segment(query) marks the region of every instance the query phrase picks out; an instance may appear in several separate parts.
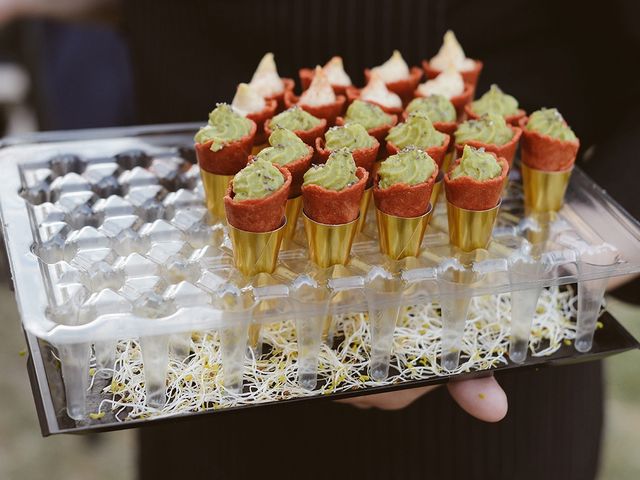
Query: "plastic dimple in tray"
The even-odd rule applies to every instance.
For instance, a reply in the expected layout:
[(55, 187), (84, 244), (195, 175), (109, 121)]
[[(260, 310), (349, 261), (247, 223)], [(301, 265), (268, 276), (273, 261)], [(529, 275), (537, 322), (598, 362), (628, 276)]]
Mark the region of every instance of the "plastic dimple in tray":
[(297, 331), (297, 382), (311, 392), (317, 385), (317, 365), (321, 343), (330, 342), (338, 315), (367, 313), (370, 336), (368, 374), (381, 382), (388, 375), (396, 322), (403, 307), (438, 302), (443, 320), (439, 361), (446, 371), (454, 371), (458, 365), (467, 315), (472, 297), (511, 293), (511, 362), (526, 362), (531, 324), (542, 288), (578, 283), (576, 350), (589, 351), (608, 277), (640, 272), (640, 226), (577, 168), (574, 172), (563, 209), (546, 227), (544, 248), (533, 251), (530, 240), (540, 234), (540, 223), (524, 215), (518, 172), (513, 171), (489, 248), (465, 255), (448, 243), (446, 205), (441, 198), (435, 207), (420, 256), (393, 262), (379, 252), (374, 213), (371, 208), (362, 233), (355, 240), (349, 265), (322, 269), (309, 262), (302, 223), (282, 251), (276, 272), (245, 279), (234, 267), (230, 241), (224, 223), (211, 217), (204, 206), (204, 192), (191, 146), (193, 126), (100, 132), (103, 138), (24, 143), (4, 147), (0, 157), (6, 173), (1, 192), (3, 225), (24, 327), (28, 333), (55, 346), (61, 365), (69, 417), (87, 419), (86, 395), (91, 354), (101, 372), (113, 368), (118, 340), (138, 339), (143, 359), (147, 405), (160, 409), (166, 401), (166, 376), (169, 351), (189, 354), (188, 339), (192, 332), (219, 332), (224, 389), (231, 395), (241, 393), (247, 344), (258, 356), (261, 351), (260, 325), (293, 320)]

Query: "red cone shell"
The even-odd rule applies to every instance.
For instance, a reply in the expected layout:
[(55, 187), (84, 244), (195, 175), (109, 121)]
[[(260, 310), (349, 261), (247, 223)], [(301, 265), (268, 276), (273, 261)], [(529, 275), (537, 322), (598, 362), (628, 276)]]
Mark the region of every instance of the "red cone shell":
[[(503, 157), (497, 158), (502, 167), (501, 173), (498, 177), (484, 181), (480, 181), (467, 176), (459, 177), (453, 180), (449, 179), (449, 174), (460, 162), (460, 158), (452, 165), (450, 170), (444, 175), (444, 183), (447, 201), (460, 208), (478, 211), (487, 210), (495, 207), (499, 202), (504, 186), (505, 180), (509, 170), (507, 161)], [(490, 153), (495, 156), (493, 152)]]
[[(520, 120), (526, 116), (526, 112), (522, 109), (518, 109), (518, 113), (505, 117), (505, 121), (509, 124), (518, 127)], [(472, 105), (469, 104), (463, 107), (468, 119), (477, 119), (481, 117), (477, 114), (472, 110)]]
[[(379, 142), (375, 139), (375, 144), (370, 147), (356, 149), (351, 152), (356, 165), (356, 166), (364, 168), (369, 174), (377, 157), (379, 146)], [(326, 163), (332, 151), (325, 148), (325, 140), (322, 138), (316, 138), (316, 150), (317, 154), (316, 159), (318, 163)]]
[(336, 118), (342, 114), (345, 108), (346, 100), (345, 96), (337, 94), (335, 102), (326, 105), (316, 106), (312, 106), (298, 103), (300, 98), (296, 96), (291, 92), (287, 92), (285, 95), (285, 105), (287, 109), (295, 105), (297, 105), (312, 115), (318, 118), (325, 119), (329, 126), (334, 126)]
[(374, 181), (373, 194), (376, 207), (384, 213), (399, 217), (408, 218), (417, 217), (423, 215), (427, 212), (432, 191), (438, 172), (438, 168), (436, 168), (433, 173), (426, 181), (416, 185), (409, 185), (405, 183), (395, 184), (388, 188), (384, 189), (379, 189), (379, 177), (377, 173)]
[[(316, 138), (321, 137), (324, 133), (327, 127), (327, 123), (325, 119), (319, 119), (322, 121), (319, 125), (308, 130), (294, 130), (293, 132), (309, 146), (314, 147)], [(265, 123), (264, 128), (267, 139), (273, 131), (270, 127), (270, 120)]]
[(303, 203), (303, 211), (308, 217), (318, 223), (333, 225), (338, 225), (348, 223), (355, 220), (358, 216), (360, 208), (360, 203), (369, 175), (367, 171), (359, 166), (356, 171), (356, 175), (360, 181), (341, 191), (333, 191), (317, 185), (307, 185), (302, 187)]
[(285, 215), (285, 208), (286, 202), (289, 197), (289, 192), (292, 178), (290, 172), (283, 168), (276, 166), (280, 171), (284, 177), (285, 181), (281, 188), (266, 197), (259, 199), (252, 199), (240, 201), (234, 201), (233, 181), (230, 182), (224, 200), (225, 210), (228, 223), (238, 229), (251, 232), (267, 232), (275, 230), (282, 226)]
[[(451, 138), (449, 135), (445, 134), (446, 136), (445, 140), (441, 146), (435, 147), (431, 147), (424, 150), (436, 163), (439, 169), (440, 167), (441, 169), (444, 158), (449, 146)], [(389, 156), (397, 154), (401, 150), (391, 142), (387, 142), (387, 145), (386, 145)]]
[[(410, 71), (410, 75), (408, 78), (392, 82), (386, 83), (387, 89), (397, 94), (402, 100), (404, 107), (413, 99), (413, 94), (421, 80), (424, 72), (418, 67), (411, 67)], [(370, 69), (365, 69), (364, 74), (366, 82), (368, 83), (371, 73)]]
[(494, 153), (498, 157), (503, 157), (508, 163), (510, 169), (511, 169), (513, 162), (522, 133), (522, 129), (517, 127), (509, 126), (513, 132), (513, 136), (510, 141), (503, 145), (488, 144), (477, 141), (469, 141), (462, 144), (457, 144), (455, 145), (458, 158), (463, 154), (464, 145), (469, 145), (475, 148), (484, 148), (486, 151)]
[(250, 156), (257, 128), (255, 122), (251, 121), (252, 125), (249, 133), (236, 141), (227, 144), (220, 150), (216, 152), (210, 151), (211, 141), (204, 143), (195, 143), (195, 149), (198, 162), (200, 168), (210, 173), (221, 175), (234, 175), (239, 171), (246, 166), (249, 154)]
[[(474, 92), (477, 85), (478, 79), (483, 67), (483, 62), (479, 60), (474, 60), (476, 65), (474, 69), (469, 71), (461, 72), (459, 73), (462, 75), (464, 82), (473, 85)], [(430, 79), (437, 77), (442, 71), (431, 67), (427, 60), (423, 60), (422, 63), (423, 69), (427, 77)]]
[(522, 128), (521, 155), (522, 162), (531, 168), (546, 171), (563, 171), (569, 169), (574, 165), (580, 144), (579, 140), (573, 141), (564, 141), (536, 132), (528, 130), (525, 127), (529, 118), (523, 118), (520, 123)]
[(249, 114), (245, 117), (255, 122), (257, 127), (254, 144), (260, 145), (266, 142), (268, 138), (264, 131), (264, 126), (265, 122), (274, 116), (278, 105), (277, 101), (273, 99), (267, 100), (265, 107), (262, 111)]

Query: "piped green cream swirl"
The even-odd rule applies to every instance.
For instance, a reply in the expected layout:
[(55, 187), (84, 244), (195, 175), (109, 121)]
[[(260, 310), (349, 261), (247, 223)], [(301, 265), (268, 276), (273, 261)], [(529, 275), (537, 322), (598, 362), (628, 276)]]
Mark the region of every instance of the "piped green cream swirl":
[(518, 101), (512, 96), (504, 93), (497, 85), (493, 84), (487, 92), (479, 99), (471, 103), (472, 109), (478, 116), (489, 113), (493, 113), (505, 116), (514, 115), (518, 113)]
[(360, 100), (355, 100), (348, 108), (344, 119), (345, 123), (355, 123), (363, 126), (367, 131), (381, 126), (391, 124), (393, 120), (392, 116), (386, 113), (378, 106), (374, 104)]
[(345, 125), (333, 127), (328, 130), (325, 135), (325, 147), (329, 150), (336, 150), (342, 148), (347, 148), (351, 151), (359, 149), (372, 147), (376, 140), (368, 134), (366, 129), (362, 125), (349, 123)]
[(429, 179), (433, 173), (436, 167), (434, 160), (424, 151), (414, 147), (410, 147), (401, 151), (397, 154), (390, 156), (382, 162), (378, 171), (379, 181), (378, 185), (380, 189), (385, 189), (397, 184), (417, 185)]
[(263, 149), (256, 156), (256, 158), (270, 161), (272, 163), (280, 165), (285, 165), (308, 155), (309, 155), (309, 147), (296, 135), (292, 131), (282, 128), (276, 128), (269, 137), (269, 142), (271, 146)]
[(200, 143), (205, 143), (212, 141), (210, 150), (215, 152), (220, 150), (227, 144), (236, 141), (250, 133), (252, 122), (234, 111), (228, 104), (218, 104), (214, 110), (209, 115), (208, 124), (200, 129), (196, 134), (194, 138), (195, 142)]
[(455, 108), (449, 99), (441, 95), (431, 95), (429, 96), (416, 98), (410, 102), (407, 108), (407, 113), (420, 113), (429, 117), (429, 118), (433, 123), (442, 122), (455, 122), (457, 117)]
[(281, 188), (285, 181), (281, 172), (269, 161), (262, 159), (256, 159), (234, 175), (233, 184), (234, 200), (239, 201), (264, 198)]
[(356, 164), (350, 151), (347, 148), (333, 151), (325, 164), (317, 165), (312, 166), (304, 175), (304, 179), (303, 186), (314, 184), (325, 188), (329, 190), (340, 191), (358, 182), (358, 178), (355, 174), (356, 170)]
[(450, 179), (455, 179), (463, 176), (467, 176), (475, 179), (479, 181), (489, 180), (497, 177), (502, 173), (502, 168), (496, 159), (495, 156), (487, 152), (482, 148), (476, 149), (466, 144), (460, 162), (449, 174)]
[(390, 142), (400, 149), (412, 145), (422, 149), (441, 146), (445, 140), (446, 136), (435, 129), (429, 117), (419, 113), (414, 113), (409, 115), (408, 119), (404, 122), (390, 129), (389, 133), (385, 139)]
[(459, 125), (455, 133), (455, 143), (462, 144), (471, 141), (475, 141), (487, 144), (499, 145), (503, 145), (512, 140), (514, 134), (512, 129), (507, 125), (503, 116), (495, 113), (489, 113), (475, 120), (468, 120)]
[(564, 141), (574, 141), (578, 139), (572, 129), (567, 125), (559, 111), (555, 108), (549, 109), (543, 108), (534, 112), (530, 116), (526, 126), (526, 130), (534, 131)]
[(272, 118), (269, 125), (272, 129), (278, 126), (293, 131), (306, 131), (318, 126), (321, 122), (321, 120), (297, 106), (294, 106), (280, 113)]

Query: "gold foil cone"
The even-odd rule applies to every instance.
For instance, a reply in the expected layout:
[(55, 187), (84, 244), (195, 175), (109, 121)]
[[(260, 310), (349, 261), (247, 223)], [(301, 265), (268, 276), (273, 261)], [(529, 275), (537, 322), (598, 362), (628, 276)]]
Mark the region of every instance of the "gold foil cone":
[(302, 195), (296, 196), (298, 197), (288, 199), (286, 203), (286, 207), (285, 214), (287, 221), (284, 229), (283, 238), (285, 241), (293, 239), (296, 229), (298, 219), (303, 203), (302, 199)]
[(436, 205), (442, 189), (444, 178), (444, 170), (441, 170), (438, 174), (432, 190), (430, 198), (430, 202), (431, 206)]
[(486, 249), (489, 243), (500, 206), (501, 202), (494, 208), (487, 210), (477, 211), (460, 208), (447, 201), (447, 212), (450, 243), (464, 251), (472, 251), (480, 248)]
[(308, 245), (309, 257), (319, 267), (324, 268), (339, 264), (344, 266), (348, 261), (354, 237), (355, 237), (358, 219), (345, 224), (335, 225), (322, 224), (314, 221), (307, 217), (303, 210), (303, 217)]
[(521, 162), (521, 170), (522, 174), (525, 199), (525, 209), (527, 213), (540, 212), (556, 212), (560, 210), (563, 204), (565, 194), (573, 168), (567, 170), (554, 172), (534, 169), (529, 167)]
[(370, 204), (372, 195), (373, 187), (368, 187), (370, 188), (365, 189), (360, 203), (360, 214), (357, 223), (356, 229), (356, 233), (360, 233), (364, 227), (366, 221), (368, 209)]
[(207, 209), (215, 218), (222, 219), (226, 219), (224, 204), (223, 197), (224, 199), (229, 182), (233, 179), (233, 175), (221, 175), (210, 173), (200, 168), (200, 172), (205, 192)]
[(376, 208), (376, 214), (379, 237), (379, 243), (381, 252), (396, 260), (402, 259), (406, 257), (416, 257), (419, 253), (424, 235), (432, 214), (432, 205), (430, 204), (427, 211), (424, 215), (417, 217), (406, 218), (389, 215)]
[(238, 229), (229, 224), (229, 233), (233, 246), (233, 254), (235, 266), (244, 276), (253, 276), (259, 273), (272, 273), (275, 269), (286, 223), (286, 219), (282, 226), (276, 230), (268, 232), (250, 232)]

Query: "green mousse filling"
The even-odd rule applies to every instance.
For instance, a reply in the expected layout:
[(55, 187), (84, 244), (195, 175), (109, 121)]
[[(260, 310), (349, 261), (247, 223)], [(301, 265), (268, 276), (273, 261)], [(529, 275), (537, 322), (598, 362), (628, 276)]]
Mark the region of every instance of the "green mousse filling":
[(495, 156), (487, 152), (482, 148), (476, 149), (466, 144), (460, 162), (449, 174), (450, 179), (454, 179), (465, 176), (473, 178), (479, 181), (489, 180), (497, 177), (501, 174), (502, 168), (496, 159)]
[(397, 154), (390, 156), (382, 162), (378, 171), (379, 181), (379, 188), (385, 189), (397, 184), (417, 185), (424, 182), (431, 177), (436, 167), (436, 165), (432, 158), (425, 152), (419, 149), (410, 147), (401, 151)]
[(407, 113), (419, 113), (428, 116), (431, 121), (435, 123), (442, 122), (455, 122), (457, 118), (456, 111), (449, 99), (441, 95), (429, 95), (431, 96), (415, 98), (407, 107)]
[(282, 128), (276, 128), (269, 137), (269, 142), (271, 146), (263, 149), (256, 156), (257, 159), (267, 160), (278, 165), (285, 165), (299, 159), (309, 155), (309, 147), (297, 136), (292, 131)]
[(340, 191), (358, 182), (358, 178), (355, 174), (356, 170), (356, 166), (351, 152), (347, 149), (342, 149), (332, 152), (325, 164), (312, 166), (304, 175), (304, 181), (303, 185), (309, 185), (314, 184), (325, 188), (329, 190)]
[(391, 124), (393, 120), (392, 116), (387, 114), (378, 106), (371, 103), (360, 100), (355, 100), (348, 108), (345, 117), (344, 116), (345, 123), (355, 123), (363, 126), (367, 131), (381, 126)]
[(412, 145), (422, 149), (441, 146), (445, 140), (446, 136), (435, 129), (429, 117), (419, 113), (415, 113), (410, 115), (406, 121), (390, 129), (389, 133), (385, 139), (390, 142), (400, 149)]
[(359, 124), (347, 124), (344, 126), (339, 126), (330, 128), (325, 135), (325, 145), (327, 150), (337, 150), (341, 148), (347, 148), (351, 151), (359, 149), (372, 147), (376, 140), (368, 134), (366, 128)]
[(297, 106), (294, 106), (273, 117), (270, 122), (270, 128), (277, 126), (293, 131), (307, 131), (320, 125), (321, 120), (315, 117)]
[(526, 126), (526, 130), (534, 131), (564, 141), (573, 141), (577, 140), (576, 135), (566, 123), (558, 110), (554, 108), (550, 109), (543, 108), (532, 113)]
[(209, 115), (209, 119), (208, 124), (200, 129), (193, 139), (198, 143), (205, 143), (212, 141), (210, 149), (215, 152), (221, 150), (225, 145), (238, 140), (250, 133), (252, 124), (251, 121), (233, 111), (233, 110), (228, 104), (218, 104), (214, 110)]
[(281, 172), (269, 161), (262, 159), (256, 159), (241, 170), (234, 176), (233, 183), (234, 200), (239, 201), (264, 198), (281, 188), (285, 181)]
[(503, 145), (509, 142), (513, 137), (514, 133), (507, 124), (503, 116), (493, 113), (488, 113), (476, 120), (468, 120), (459, 125), (455, 133), (455, 140), (457, 144), (462, 144), (471, 141), (475, 141), (487, 144), (499, 145)]
[(518, 102), (513, 96), (503, 93), (502, 91), (497, 85), (493, 84), (487, 92), (479, 99), (471, 103), (472, 109), (478, 116), (489, 113), (493, 113), (505, 116), (510, 116), (518, 113)]

